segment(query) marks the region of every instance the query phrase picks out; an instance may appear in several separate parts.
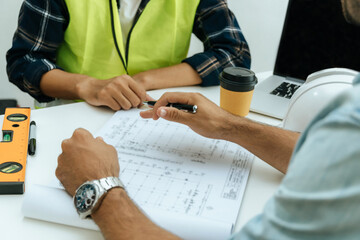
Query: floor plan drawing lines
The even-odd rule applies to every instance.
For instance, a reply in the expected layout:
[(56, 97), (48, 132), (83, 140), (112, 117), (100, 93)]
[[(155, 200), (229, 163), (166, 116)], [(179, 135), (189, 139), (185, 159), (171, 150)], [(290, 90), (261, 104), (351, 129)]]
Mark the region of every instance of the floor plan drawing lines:
[[(184, 239), (206, 239), (213, 240), (229, 238), (235, 226), (252, 164), (255, 156), (237, 144), (222, 140), (210, 139), (205, 138), (195, 133), (187, 126), (161, 119), (156, 121), (143, 119), (139, 116), (140, 109), (132, 109), (127, 111), (118, 111), (103, 126), (95, 135), (103, 138), (105, 142), (113, 146), (117, 151), (120, 168), (119, 176), (124, 185), (125, 191), (143, 213), (161, 227), (175, 234)], [(90, 219), (80, 219), (73, 206), (73, 199), (65, 190), (54, 174), (52, 179), (44, 180), (31, 186), (33, 190), (27, 191), (24, 201), (24, 216), (47, 221), (95, 230), (99, 230), (98, 226)]]
[(212, 186), (211, 184), (202, 183), (204, 173), (193, 171), (192, 170), (186, 171), (179, 168), (173, 168), (144, 161), (139, 162), (130, 160), (120, 162), (121, 166), (123, 166), (121, 171), (122, 181), (127, 187), (128, 192), (131, 198), (135, 200), (141, 206), (161, 209), (167, 211), (171, 211), (175, 213), (182, 213), (192, 215), (201, 215), (208, 197), (211, 192)]
[(179, 214), (191, 217), (197, 217), (209, 220), (218, 220), (226, 222), (235, 222), (237, 217), (235, 209), (240, 207), (241, 202), (254, 156), (240, 146), (230, 142), (202, 137), (184, 125), (160, 119), (156, 121), (149, 119), (142, 119), (139, 115), (139, 110), (134, 109), (127, 111), (118, 111), (104, 126), (98, 133), (107, 143), (115, 147), (117, 151), (120, 165), (120, 176), (131, 198), (142, 208), (146, 210), (150, 209), (175, 214)]

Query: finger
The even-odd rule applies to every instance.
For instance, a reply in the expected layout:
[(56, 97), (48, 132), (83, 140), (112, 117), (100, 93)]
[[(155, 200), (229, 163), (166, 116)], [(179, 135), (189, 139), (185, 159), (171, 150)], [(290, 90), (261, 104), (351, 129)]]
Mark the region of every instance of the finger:
[(104, 141), (103, 137), (99, 136), (95, 138), (97, 139), (95, 140)]
[[(150, 96), (151, 95), (146, 94), (146, 97), (145, 101), (157, 101), (155, 99)], [(142, 101), (139, 107), (140, 107), (144, 105)], [(153, 106), (148, 105), (148, 107), (152, 108)]]
[[(188, 103), (190, 96), (190, 94), (188, 93), (170, 92), (166, 92), (168, 93), (163, 94), (154, 106), (153, 108), (154, 108), (155, 113), (159, 112), (158, 111), (158, 108), (166, 106), (169, 103), (175, 103), (190, 104)], [(158, 120), (159, 116), (158, 114), (155, 114), (154, 113), (153, 118), (154, 120)]]
[(68, 145), (71, 145), (69, 143), (70, 139), (67, 139), (63, 140), (61, 144), (61, 148), (63, 152), (66, 150)]
[(63, 170), (62, 172), (63, 161), (64, 163), (63, 158), (64, 154), (63, 153), (59, 155), (57, 159), (57, 162), (58, 164), (56, 169), (55, 172), (56, 177), (61, 181), (62, 180), (62, 176)]
[(146, 94), (146, 101), (157, 101), (153, 98), (148, 94)]
[(59, 167), (59, 165), (62, 161), (64, 154), (65, 153), (61, 153), (58, 157), (57, 159), (58, 165)]
[(110, 108), (114, 111), (122, 110), (121, 109), (121, 104), (116, 101), (109, 93), (106, 97), (104, 97), (101, 105), (106, 106)]
[(187, 125), (189, 124), (186, 124), (190, 122), (193, 115), (177, 109), (176, 108), (164, 107), (160, 107), (157, 111), (157, 115), (160, 117), (169, 121), (177, 122), (183, 124)]
[[(134, 89), (142, 89), (137, 85), (139, 85), (136, 81), (129, 76), (127, 75), (122, 75), (113, 82), (113, 84), (115, 87), (115, 92), (112, 94), (116, 94), (114, 95), (115, 97), (117, 93), (123, 95), (126, 99), (131, 105), (128, 109), (132, 107), (135, 107), (140, 106), (141, 102), (142, 104), (141, 96), (138, 96), (136, 91)], [(143, 88), (143, 94), (145, 98), (146, 93), (144, 89)], [(117, 99), (119, 98), (116, 97), (116, 99), (120, 100), (124, 100), (121, 98)]]
[(157, 102), (156, 106), (157, 105), (161, 106), (165, 106), (169, 103), (191, 104), (195, 104), (192, 100), (194, 95), (197, 95), (193, 93), (175, 92), (168, 92), (164, 94), (163, 94)]
[(126, 98), (131, 104), (132, 107), (137, 107), (141, 105), (142, 103), (142, 102), (138, 95), (134, 92), (133, 91), (133, 90), (129, 88), (125, 88), (124, 90), (123, 88), (123, 94)]
[[(108, 93), (117, 104), (118, 105), (120, 109), (125, 109), (127, 110), (131, 108), (132, 106), (131, 102), (123, 95), (126, 91), (126, 90), (127, 89), (120, 85), (116, 85), (116, 87), (109, 88)], [(128, 91), (130, 91), (129, 88)], [(117, 110), (119, 110), (118, 108)]]
[(110, 108), (115, 111), (117, 111), (121, 109), (121, 105), (113, 98), (114, 92), (116, 92), (113, 87), (112, 87), (108, 85), (108, 86), (105, 87), (98, 92), (97, 97), (98, 104), (95, 106), (106, 106)]
[(55, 171), (55, 175), (57, 178), (57, 180), (58, 178), (60, 182), (62, 179), (62, 173), (59, 167), (60, 166), (58, 166)]
[(140, 116), (143, 118), (147, 119), (148, 118), (152, 118), (154, 114), (157, 114), (152, 110), (154, 109), (149, 109), (151, 110), (148, 110), (140, 112)]
[(72, 138), (94, 138), (92, 134), (87, 130), (83, 128), (77, 128), (74, 132), (72, 136)]
[(118, 103), (119, 106), (120, 104), (120, 108), (125, 110), (129, 110), (132, 106), (131, 102), (124, 96), (122, 94), (118, 94), (120, 95), (114, 96), (114, 100)]
[(147, 95), (145, 90), (144, 87), (137, 82), (132, 78), (129, 76), (127, 76), (127, 78), (129, 81), (129, 86), (134, 93), (138, 96), (141, 101), (142, 102), (146, 100), (146, 95)]

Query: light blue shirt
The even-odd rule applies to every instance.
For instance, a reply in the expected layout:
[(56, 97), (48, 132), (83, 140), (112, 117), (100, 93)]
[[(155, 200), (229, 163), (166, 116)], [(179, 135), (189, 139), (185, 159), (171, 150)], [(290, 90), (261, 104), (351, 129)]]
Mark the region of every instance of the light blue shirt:
[(339, 240), (360, 239), (360, 74), (354, 81), (354, 89), (341, 95), (324, 109), (310, 124), (299, 140), (294, 152), (286, 175), (276, 193), (266, 205), (262, 214), (249, 221), (240, 232), (233, 235), (232, 239), (272, 239), (276, 240), (289, 239), (334, 239)]

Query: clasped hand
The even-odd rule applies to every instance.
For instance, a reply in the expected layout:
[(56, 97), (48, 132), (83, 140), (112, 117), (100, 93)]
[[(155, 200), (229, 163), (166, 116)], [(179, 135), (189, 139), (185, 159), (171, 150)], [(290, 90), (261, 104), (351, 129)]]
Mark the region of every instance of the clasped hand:
[(131, 77), (127, 75), (122, 75), (110, 79), (104, 80), (100, 80), (92, 78), (79, 84), (78, 89), (79, 94), (80, 98), (84, 100), (90, 104), (96, 106), (107, 106), (115, 111), (123, 109), (127, 110), (134, 107), (139, 107), (146, 98), (147, 97), (145, 89), (141, 84), (137, 82)]
[(70, 195), (73, 195), (78, 187), (86, 181), (95, 180), (111, 176), (118, 177), (119, 175), (120, 168), (116, 151), (114, 147), (105, 143), (101, 137), (94, 138), (91, 133), (84, 129), (76, 129), (71, 138), (63, 141), (61, 146), (62, 152), (58, 158), (58, 165), (56, 171), (56, 175)]

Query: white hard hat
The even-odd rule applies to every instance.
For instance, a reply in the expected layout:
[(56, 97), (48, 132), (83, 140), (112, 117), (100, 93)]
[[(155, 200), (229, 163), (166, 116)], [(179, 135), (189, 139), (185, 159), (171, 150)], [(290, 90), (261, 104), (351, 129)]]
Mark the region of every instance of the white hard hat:
[(349, 69), (339, 68), (333, 68), (320, 71), (309, 75), (305, 83), (296, 91), (291, 99), (288, 110), (283, 122), (283, 128), (289, 130), (299, 132), (303, 132), (308, 124), (325, 106), (341, 92), (352, 87), (352, 82), (354, 78), (358, 73), (358, 72)]

